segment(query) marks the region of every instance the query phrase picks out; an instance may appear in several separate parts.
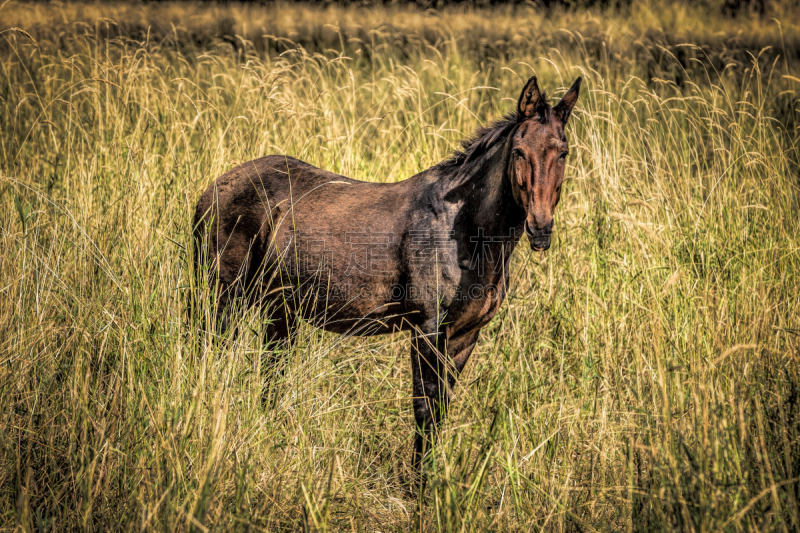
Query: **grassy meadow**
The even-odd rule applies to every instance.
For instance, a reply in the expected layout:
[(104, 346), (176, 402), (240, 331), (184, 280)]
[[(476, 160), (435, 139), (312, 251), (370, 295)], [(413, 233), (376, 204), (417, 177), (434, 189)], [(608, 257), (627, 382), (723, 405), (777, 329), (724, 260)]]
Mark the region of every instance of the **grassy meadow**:
[[(0, 2), (0, 527), (4, 531), (409, 531), (800, 531), (800, 25), (800, 6), (775, 0), (763, 17), (744, 11), (731, 19), (708, 1), (695, 7), (659, 2), (605, 9), (465, 8), (423, 11), (389, 7), (159, 3), (80, 4)], [(568, 129), (571, 153), (551, 250), (535, 255), (525, 243), (514, 252), (511, 295), (481, 337), (458, 387), (421, 499), (407, 493), (413, 426), (408, 335), (348, 339), (303, 327), (268, 406), (262, 406), (262, 316), (239, 312), (239, 337), (204, 328), (185, 312), (193, 287), (190, 229), (195, 202), (213, 179), (238, 163), (271, 153), (288, 154), (341, 174), (369, 181), (400, 181), (442, 160), (471, 132), (512, 109), (524, 81), (534, 73), (552, 96), (559, 97), (579, 74), (586, 81)], [(200, 307), (213, 296), (201, 289)]]

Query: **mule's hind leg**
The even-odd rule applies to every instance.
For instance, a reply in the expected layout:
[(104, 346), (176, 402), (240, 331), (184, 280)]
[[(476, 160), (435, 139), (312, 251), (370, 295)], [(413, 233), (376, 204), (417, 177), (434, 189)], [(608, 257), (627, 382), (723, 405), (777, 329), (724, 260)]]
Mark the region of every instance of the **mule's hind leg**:
[(286, 359), (294, 341), (294, 330), (297, 319), (295, 314), (284, 302), (276, 302), (268, 307), (268, 322), (264, 332), (264, 352), (262, 356), (262, 375), (264, 379), (264, 387), (262, 393), (262, 405), (269, 405), (274, 406), (275, 399), (275, 383), (284, 375), (286, 364)]
[(228, 331), (231, 326), (235, 327), (231, 335), (236, 338), (237, 330), (234, 325), (235, 313), (235, 306), (242, 301), (241, 295), (242, 291), (238, 283), (229, 284), (225, 283), (219, 283), (219, 288), (215, 300), (215, 308), (216, 330), (218, 334), (222, 334)]

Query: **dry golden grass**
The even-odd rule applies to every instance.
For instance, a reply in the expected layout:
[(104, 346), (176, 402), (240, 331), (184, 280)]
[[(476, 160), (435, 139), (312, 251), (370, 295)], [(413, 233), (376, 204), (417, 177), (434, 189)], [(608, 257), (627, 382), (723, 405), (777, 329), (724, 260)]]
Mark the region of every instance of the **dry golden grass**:
[(461, 138), (512, 107), (523, 79), (534, 73), (557, 96), (577, 74), (587, 81), (568, 133), (573, 147), (553, 247), (545, 254), (515, 251), (512, 292), (471, 358), (437, 451), (420, 518), (425, 530), (460, 531), (797, 531), (800, 482), (800, 235), (798, 26), (793, 6), (773, 4), (776, 21), (743, 17), (732, 21), (680, 5), (650, 4), (622, 12), (596, 10), (539, 14), (530, 9), (417, 14), (399, 9), (102, 4), (73, 5), (4, 3), (0, 9), (0, 282), (0, 521), (7, 530), (405, 530), (415, 526), (416, 501), (404, 492), (413, 422), (407, 336), (345, 339), (304, 328), (268, 408), (261, 407), (261, 316), (242, 313), (239, 338), (213, 337), (184, 312), (190, 287), (190, 221), (195, 201), (208, 183), (235, 163), (270, 153), (285, 153), (360, 180), (401, 180), (446, 157)]

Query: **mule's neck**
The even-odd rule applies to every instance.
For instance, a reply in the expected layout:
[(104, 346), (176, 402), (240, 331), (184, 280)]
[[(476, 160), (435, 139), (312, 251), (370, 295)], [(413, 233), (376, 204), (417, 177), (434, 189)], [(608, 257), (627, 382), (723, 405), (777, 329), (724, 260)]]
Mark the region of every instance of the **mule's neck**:
[(522, 235), (525, 216), (525, 212), (515, 199), (508, 169), (508, 160), (510, 153), (510, 136), (490, 149), (481, 160), (472, 164), (472, 168), (466, 175), (462, 173), (453, 175), (440, 180), (444, 200), (459, 211), (460, 226), (464, 228), (471, 238), (483, 235), (499, 248), (505, 248), (507, 258)]

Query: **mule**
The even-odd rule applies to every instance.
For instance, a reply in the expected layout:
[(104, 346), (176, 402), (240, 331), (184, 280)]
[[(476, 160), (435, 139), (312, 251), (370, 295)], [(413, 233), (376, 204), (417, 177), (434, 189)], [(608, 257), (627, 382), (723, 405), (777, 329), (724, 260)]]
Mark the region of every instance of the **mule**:
[(559, 202), (568, 152), (565, 128), (579, 94), (581, 78), (577, 79), (558, 104), (552, 107), (533, 76), (523, 87), (515, 112), (479, 131), (451, 157), (397, 184), (362, 182), (329, 172), (288, 156), (274, 155), (246, 162), (223, 174), (203, 193), (197, 205), (194, 222), (195, 243), (207, 251), (211, 266), (210, 283), (219, 288), (216, 315), (224, 327), (234, 300), (272, 312), (266, 334), (270, 342), (289, 345), (299, 318), (334, 333), (367, 336), (407, 330), (412, 332), (411, 362), (416, 433), (412, 460), (416, 471), (435, 440), (437, 428), (445, 415), (453, 386), (475, 347), (480, 331), (496, 314), (508, 291), (510, 256), (524, 234), (534, 252), (550, 247), (554, 212)]

